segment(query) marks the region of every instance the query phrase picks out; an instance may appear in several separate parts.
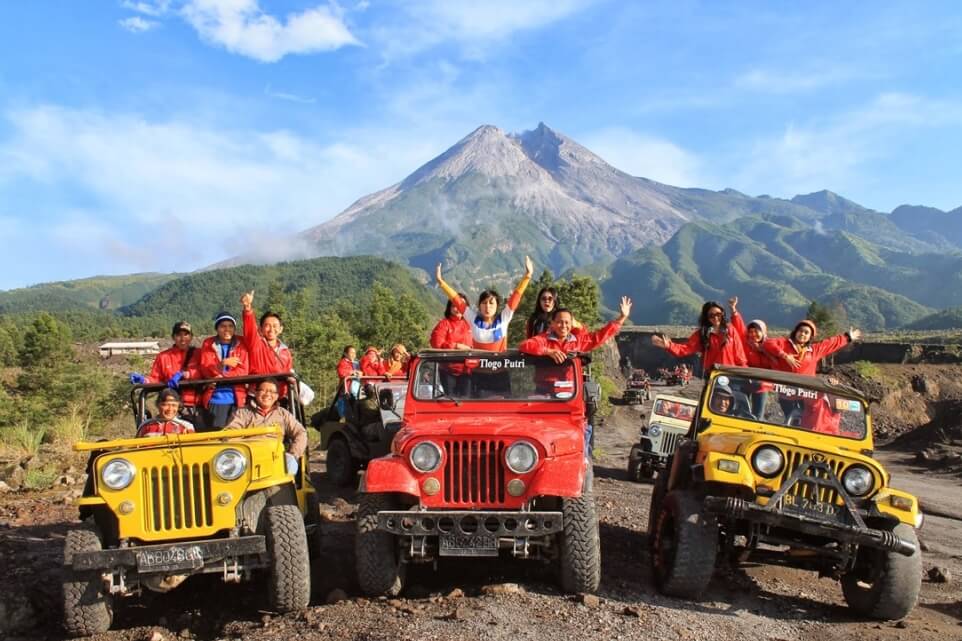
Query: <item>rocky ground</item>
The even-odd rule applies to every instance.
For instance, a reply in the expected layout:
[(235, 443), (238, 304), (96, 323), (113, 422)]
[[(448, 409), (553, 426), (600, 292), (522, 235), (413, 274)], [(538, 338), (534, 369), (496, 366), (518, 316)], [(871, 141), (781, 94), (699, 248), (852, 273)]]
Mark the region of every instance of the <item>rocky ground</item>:
[[(324, 480), (322, 455), (314, 456), (315, 481), (322, 495), (324, 553), (314, 575), (314, 605), (303, 613), (281, 616), (262, 611), (262, 590), (256, 585), (227, 586), (207, 577), (195, 577), (172, 593), (128, 601), (118, 609), (113, 630), (99, 638), (114, 641), (160, 641), (164, 639), (245, 639), (277, 641), (295, 638), (316, 639), (412, 640), (485, 638), (493, 640), (552, 639), (829, 639), (962, 639), (962, 490), (957, 474), (918, 465), (911, 447), (882, 452), (896, 485), (919, 494), (929, 514), (921, 533), (926, 571), (935, 569), (923, 584), (920, 604), (904, 622), (864, 621), (849, 614), (836, 583), (799, 571), (757, 565), (719, 571), (703, 601), (695, 603), (662, 597), (652, 588), (645, 549), (650, 485), (628, 482), (625, 472), (628, 450), (638, 432), (640, 406), (616, 406), (614, 414), (597, 433), (596, 493), (601, 523), (603, 578), (598, 596), (569, 597), (558, 593), (549, 570), (534, 563), (507, 560), (474, 562), (450, 561), (412, 573), (407, 591), (398, 600), (360, 598), (353, 572), (354, 492), (334, 489)], [(11, 639), (62, 639), (58, 624), (59, 565), (63, 535), (75, 517), (66, 488), (39, 493), (23, 492), (0, 494), (0, 637)]]

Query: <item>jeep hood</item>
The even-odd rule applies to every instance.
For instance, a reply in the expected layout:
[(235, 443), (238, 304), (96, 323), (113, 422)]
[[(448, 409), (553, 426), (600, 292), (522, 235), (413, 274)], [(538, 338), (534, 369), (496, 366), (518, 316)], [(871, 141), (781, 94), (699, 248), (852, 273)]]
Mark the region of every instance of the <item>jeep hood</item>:
[(499, 438), (509, 441), (522, 438), (540, 443), (549, 457), (583, 450), (584, 428), (575, 422), (569, 413), (560, 413), (556, 415), (538, 416), (513, 414), (509, 415), (483, 415), (429, 418), (421, 416), (415, 425), (405, 425), (395, 437), (392, 449), (399, 454), (411, 439), (433, 438), (438, 440)]
[[(703, 435), (698, 438), (699, 444), (699, 450), (731, 454), (745, 455), (750, 446), (760, 443), (769, 443), (777, 445), (789, 446), (798, 449), (822, 452), (829, 455), (841, 457), (860, 462), (875, 468), (881, 469), (881, 465), (871, 457), (854, 448), (842, 447), (836, 444), (828, 437), (816, 448), (811, 447), (811, 439), (795, 438), (783, 433), (759, 432), (740, 432), (722, 432)], [(806, 432), (799, 435), (811, 437), (811, 434)], [(855, 445), (861, 444), (853, 441)]]

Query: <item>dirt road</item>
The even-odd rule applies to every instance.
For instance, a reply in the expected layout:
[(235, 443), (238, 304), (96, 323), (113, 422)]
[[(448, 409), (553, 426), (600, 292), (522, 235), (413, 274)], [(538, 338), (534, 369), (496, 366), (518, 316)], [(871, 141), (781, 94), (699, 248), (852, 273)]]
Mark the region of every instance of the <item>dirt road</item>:
[[(904, 623), (882, 623), (855, 619), (846, 608), (836, 583), (809, 573), (772, 567), (751, 567), (719, 571), (703, 602), (694, 603), (662, 597), (651, 586), (645, 548), (650, 485), (628, 482), (625, 473), (628, 450), (638, 431), (640, 407), (616, 406), (614, 414), (597, 433), (596, 492), (601, 523), (603, 577), (598, 599), (559, 595), (550, 571), (533, 563), (516, 561), (442, 562), (436, 572), (425, 568), (413, 573), (403, 599), (371, 600), (359, 597), (353, 570), (353, 491), (337, 491), (326, 482), (320, 455), (314, 462), (324, 517), (324, 560), (314, 577), (316, 605), (301, 613), (280, 617), (261, 611), (262, 595), (257, 585), (227, 586), (200, 576), (168, 595), (150, 595), (119, 608), (114, 629), (100, 639), (140, 641), (163, 638), (283, 640), (292, 639), (489, 639), (493, 641), (532, 639), (740, 639), (858, 639), (962, 639), (962, 522), (949, 517), (962, 506), (959, 479), (913, 468), (904, 453), (882, 453), (897, 485), (916, 492), (942, 516), (929, 515), (921, 533), (926, 571), (935, 564), (949, 570), (953, 577), (947, 585), (924, 581), (921, 602)], [(0, 635), (13, 639), (58, 639), (58, 567), (63, 535), (75, 512), (57, 493), (0, 496), (0, 595), (0, 623), (14, 619), (21, 631)]]

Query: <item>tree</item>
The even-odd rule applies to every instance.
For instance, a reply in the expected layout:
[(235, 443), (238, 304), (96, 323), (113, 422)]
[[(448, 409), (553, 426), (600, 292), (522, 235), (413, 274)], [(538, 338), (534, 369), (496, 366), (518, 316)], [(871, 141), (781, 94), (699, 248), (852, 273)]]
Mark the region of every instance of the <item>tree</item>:
[(600, 289), (596, 281), (591, 277), (573, 275), (569, 281), (558, 281), (559, 296), (564, 306), (572, 310), (576, 319), (583, 324), (590, 327), (597, 325), (601, 320), (599, 311)]
[(370, 344), (386, 348), (396, 343), (403, 343), (411, 352), (426, 344), (428, 329), (428, 318), (426, 310), (414, 297), (406, 293), (397, 296), (394, 292), (376, 281), (372, 286), (371, 299), (366, 317), (362, 326), (357, 328), (359, 336), (365, 345)]
[(806, 319), (813, 321), (818, 329), (819, 336), (832, 336), (839, 333), (839, 326), (837, 317), (829, 307), (813, 300), (807, 310), (806, 315)]
[(0, 325), (0, 367), (7, 367), (15, 365), (18, 360), (18, 355), (16, 346), (13, 339), (8, 330), (5, 326)]
[(73, 353), (71, 342), (71, 333), (69, 327), (46, 312), (41, 312), (28, 328), (24, 335), (24, 343), (20, 353), (20, 362), (26, 368), (61, 365), (72, 359)]

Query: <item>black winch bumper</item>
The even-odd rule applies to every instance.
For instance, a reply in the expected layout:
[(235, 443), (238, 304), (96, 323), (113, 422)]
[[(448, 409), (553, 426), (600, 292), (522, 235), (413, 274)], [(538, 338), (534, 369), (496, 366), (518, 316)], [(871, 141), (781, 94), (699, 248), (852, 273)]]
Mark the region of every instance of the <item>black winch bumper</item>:
[(154, 545), (149, 545), (75, 553), (70, 563), (74, 570), (105, 570), (117, 568), (135, 568), (142, 574), (150, 573), (182, 571), (187, 572), (199, 570), (209, 564), (220, 562), (227, 558), (265, 554), (267, 550), (265, 537), (260, 535), (233, 538)]
[(442, 536), (455, 535), (461, 537), (533, 537), (549, 535), (562, 531), (563, 526), (562, 512), (483, 511), (432, 510), (423, 512), (403, 511), (386, 511), (378, 512), (378, 529), (400, 536)]

